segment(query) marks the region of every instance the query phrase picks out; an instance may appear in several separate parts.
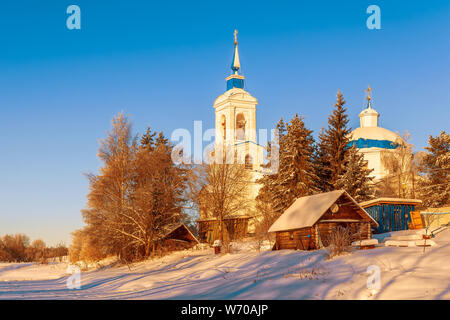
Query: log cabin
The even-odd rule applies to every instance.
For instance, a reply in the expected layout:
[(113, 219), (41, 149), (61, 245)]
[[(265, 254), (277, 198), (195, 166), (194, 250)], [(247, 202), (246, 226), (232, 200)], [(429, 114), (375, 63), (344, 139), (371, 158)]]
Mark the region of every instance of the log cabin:
[(198, 240), (189, 229), (186, 225), (181, 223), (172, 227), (169, 232), (166, 233), (159, 241), (160, 243), (166, 250), (171, 251), (182, 250), (191, 248), (200, 242)]
[(276, 234), (276, 242), (274, 246), (275, 250), (285, 249), (306, 250), (311, 250), (318, 249), (329, 244), (329, 238), (334, 228), (341, 226), (350, 228), (352, 233), (352, 240), (359, 240), (370, 239), (372, 235), (372, 227), (378, 227), (378, 223), (343, 189), (299, 198), (272, 224), (268, 231)]

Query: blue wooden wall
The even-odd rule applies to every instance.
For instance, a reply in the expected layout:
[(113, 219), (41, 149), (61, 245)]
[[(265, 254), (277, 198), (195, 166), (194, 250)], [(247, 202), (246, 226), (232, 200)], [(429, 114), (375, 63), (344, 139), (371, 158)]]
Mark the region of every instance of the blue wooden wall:
[(377, 204), (374, 204), (364, 209), (379, 223), (379, 227), (375, 229), (375, 233), (383, 233), (393, 231), (406, 230), (408, 229), (408, 225), (411, 221), (411, 212), (415, 210), (415, 205), (407, 204), (394, 204), (381, 203)]

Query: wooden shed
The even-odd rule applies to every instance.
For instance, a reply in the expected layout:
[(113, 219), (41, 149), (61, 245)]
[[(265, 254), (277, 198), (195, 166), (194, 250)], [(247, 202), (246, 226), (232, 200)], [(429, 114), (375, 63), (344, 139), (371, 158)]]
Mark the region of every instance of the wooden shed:
[(198, 239), (195, 237), (185, 224), (179, 224), (173, 226), (161, 239), (162, 243), (165, 248), (170, 251), (187, 249), (192, 247), (199, 243)]
[(416, 206), (422, 204), (422, 200), (414, 199), (390, 198), (380, 198), (360, 203), (361, 206), (370, 214), (373, 219), (377, 221), (378, 226), (375, 230), (376, 233), (382, 233), (394, 231), (404, 230), (408, 229), (408, 227), (414, 221), (411, 219)]
[(344, 190), (337, 190), (330, 192), (324, 193), (298, 198), (274, 223), (268, 231), (276, 233), (276, 238), (275, 249), (291, 249), (310, 250), (317, 249), (328, 245), (328, 240), (334, 228), (341, 226), (351, 228), (354, 240), (371, 239), (371, 227), (378, 227), (378, 223)]

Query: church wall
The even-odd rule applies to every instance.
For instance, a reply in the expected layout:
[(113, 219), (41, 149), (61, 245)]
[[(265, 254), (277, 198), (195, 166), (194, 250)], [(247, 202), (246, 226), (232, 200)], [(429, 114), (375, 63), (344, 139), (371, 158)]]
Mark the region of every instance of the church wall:
[(385, 149), (377, 148), (363, 148), (358, 150), (364, 155), (364, 160), (368, 161), (368, 168), (370, 169), (374, 169), (374, 170), (371, 174), (371, 176), (375, 177), (375, 180), (378, 180), (385, 177), (385, 176), (389, 174), (389, 173), (384, 167), (382, 161), (382, 153), (387, 151), (388, 152), (393, 152), (393, 151)]

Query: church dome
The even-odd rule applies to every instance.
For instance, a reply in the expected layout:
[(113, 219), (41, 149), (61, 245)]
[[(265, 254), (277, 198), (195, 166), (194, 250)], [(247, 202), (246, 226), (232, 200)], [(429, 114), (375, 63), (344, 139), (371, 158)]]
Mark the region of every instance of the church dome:
[(350, 145), (356, 145), (356, 147), (360, 149), (367, 148), (371, 148), (394, 149), (398, 147), (398, 144), (403, 144), (404, 140), (396, 133), (384, 128), (378, 126), (378, 122), (379, 114), (376, 110), (372, 108), (370, 95), (369, 94), (371, 89), (369, 86), (367, 100), (368, 100), (367, 107), (359, 114), (360, 122), (360, 127), (354, 130), (350, 134)]
[(357, 148), (369, 148), (374, 147), (386, 149), (395, 149), (398, 145), (398, 143), (402, 143), (403, 139), (396, 133), (384, 128), (380, 127), (361, 127), (352, 131), (350, 135), (351, 145), (355, 144)]

